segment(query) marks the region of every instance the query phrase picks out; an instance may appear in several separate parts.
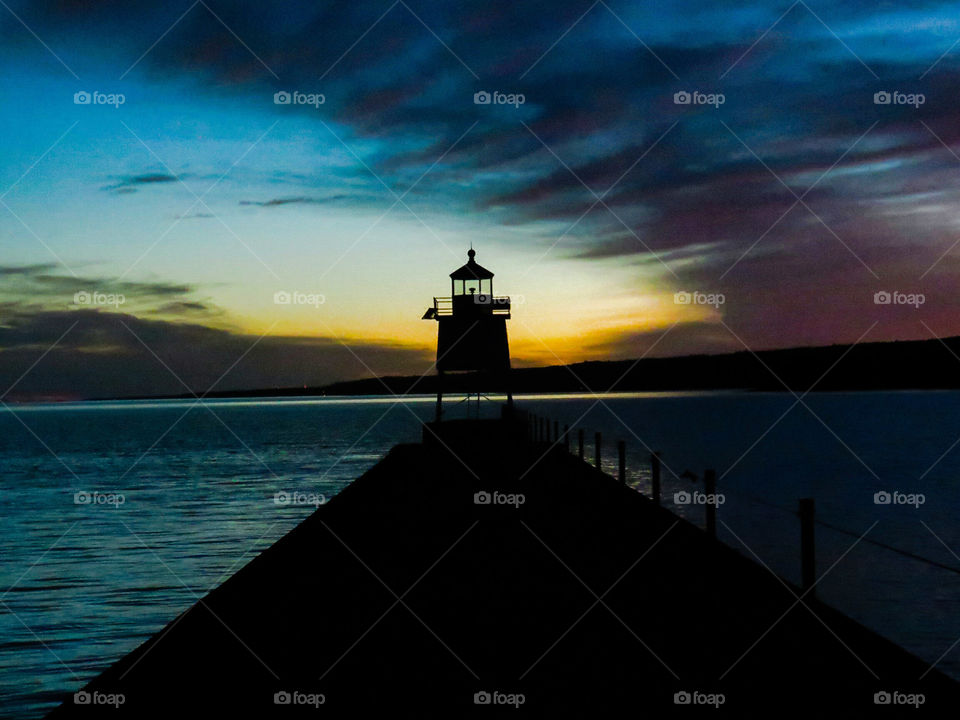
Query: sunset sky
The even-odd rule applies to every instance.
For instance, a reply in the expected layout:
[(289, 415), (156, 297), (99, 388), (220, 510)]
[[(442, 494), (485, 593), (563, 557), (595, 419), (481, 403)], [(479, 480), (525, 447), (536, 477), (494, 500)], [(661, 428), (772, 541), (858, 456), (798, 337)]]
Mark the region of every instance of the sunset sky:
[[(938, 2), (657, 2), (425, 2), (421, 0), (307, 3), (71, 1), (41, 3), (0, 2), (0, 386), (13, 398), (154, 394), (251, 387), (313, 385), (371, 374), (427, 373), (433, 360), (437, 324), (419, 319), (434, 295), (449, 294), (448, 273), (463, 263), (472, 242), (479, 262), (496, 273), (495, 291), (516, 297), (509, 329), (515, 364), (524, 365), (852, 342), (915, 338), (960, 334), (960, 117), (960, 28), (955, 4)], [(874, 304), (879, 291), (923, 294), (922, 306)], [(677, 304), (677, 292), (722, 293), (723, 304)], [(523, 104), (477, 104), (476, 92), (523, 94)], [(123, 295), (123, 304), (76, 303), (75, 293)], [(316, 296), (316, 304), (276, 305), (278, 291)], [(324, 102), (277, 104), (276, 92)], [(675, 101), (682, 92), (699, 93), (690, 104)]]

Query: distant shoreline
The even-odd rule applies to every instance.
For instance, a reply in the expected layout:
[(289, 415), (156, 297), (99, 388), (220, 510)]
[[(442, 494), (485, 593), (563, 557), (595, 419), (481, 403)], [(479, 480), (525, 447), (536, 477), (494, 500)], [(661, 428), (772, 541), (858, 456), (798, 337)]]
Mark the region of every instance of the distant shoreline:
[[(591, 361), (567, 365), (514, 369), (511, 375), (512, 390), (516, 394), (642, 392), (760, 391), (764, 392), (942, 390), (960, 389), (960, 337), (914, 341), (899, 341), (751, 352), (613, 361)], [(275, 397), (324, 397), (435, 394), (438, 388), (436, 375), (422, 376), (388, 376), (341, 382), (315, 387), (257, 388), (163, 395), (85, 398), (89, 400), (157, 400), (192, 399), (198, 396), (211, 399)], [(480, 387), (487, 394), (505, 392), (507, 387), (496, 383), (481, 383), (474, 374), (448, 375), (444, 382), (444, 393), (462, 394)]]

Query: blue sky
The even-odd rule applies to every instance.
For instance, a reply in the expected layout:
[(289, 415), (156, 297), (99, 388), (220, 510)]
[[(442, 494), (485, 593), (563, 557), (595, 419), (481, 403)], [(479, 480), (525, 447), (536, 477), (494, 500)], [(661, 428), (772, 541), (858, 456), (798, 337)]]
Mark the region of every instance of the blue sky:
[[(519, 298), (510, 336), (518, 365), (788, 346), (960, 334), (956, 292), (960, 134), (957, 113), (960, 26), (951, 3), (748, 2), (731, 9), (715, 3), (498, 2), (228, 3), (12, 2), (0, 9), (0, 243), (0, 378), (12, 384), (44, 350), (49, 353), (12, 394), (62, 396), (180, 391), (185, 384), (202, 390), (255, 344), (219, 387), (315, 384), (348, 377), (429, 370), (435, 326), (417, 319), (473, 242), (480, 260), (497, 273), (496, 288)], [(875, 292), (923, 293), (924, 306), (877, 306)], [(120, 306), (76, 306), (74, 294), (83, 291), (123, 294)], [(323, 296), (322, 305), (277, 306), (273, 294), (287, 290)], [(722, 306), (676, 304), (676, 292), (722, 293)], [(77, 92), (123, 94), (123, 105), (75, 104)], [(475, 104), (478, 91), (524, 95), (522, 105)], [(275, 104), (276, 92), (324, 95), (318, 105)], [(723, 97), (723, 104), (677, 104), (678, 91)], [(876, 103), (877, 92), (899, 93), (889, 105)]]

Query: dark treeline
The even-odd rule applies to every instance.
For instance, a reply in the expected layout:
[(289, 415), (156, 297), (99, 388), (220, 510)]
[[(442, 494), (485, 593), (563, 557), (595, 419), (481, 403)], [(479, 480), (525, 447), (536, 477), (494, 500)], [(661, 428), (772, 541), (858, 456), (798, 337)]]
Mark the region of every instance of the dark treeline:
[[(955, 338), (860, 344), (852, 348), (848, 345), (726, 354), (579, 363), (573, 365), (515, 369), (511, 376), (513, 391), (518, 393), (551, 392), (662, 391), (731, 389), (804, 392), (810, 389), (822, 391), (902, 389), (944, 389), (960, 387), (960, 337)], [(437, 392), (436, 376), (432, 374), (425, 377), (409, 376), (373, 378), (336, 383), (323, 387), (270, 388), (210, 393), (209, 397), (340, 395), (373, 395)], [(481, 384), (473, 374), (447, 375), (443, 391), (453, 393), (471, 391), (481, 385), (486, 393), (505, 390), (503, 379), (485, 379)]]

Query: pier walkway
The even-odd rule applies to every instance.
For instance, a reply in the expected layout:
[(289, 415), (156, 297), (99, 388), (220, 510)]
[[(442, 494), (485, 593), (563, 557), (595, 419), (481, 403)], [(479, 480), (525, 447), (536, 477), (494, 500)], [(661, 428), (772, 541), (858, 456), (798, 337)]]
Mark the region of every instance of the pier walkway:
[[(925, 663), (807, 595), (767, 570), (556, 445), (529, 441), (505, 423), (445, 424), (440, 440), (428, 429), (426, 443), (396, 446), (382, 461), (181, 616), (86, 686), (91, 705), (64, 703), (50, 717), (352, 717), (374, 709), (418, 717), (562, 716), (617, 717), (941, 717), (960, 706), (960, 686)], [(119, 708), (97, 706), (112, 694), (124, 697)]]

